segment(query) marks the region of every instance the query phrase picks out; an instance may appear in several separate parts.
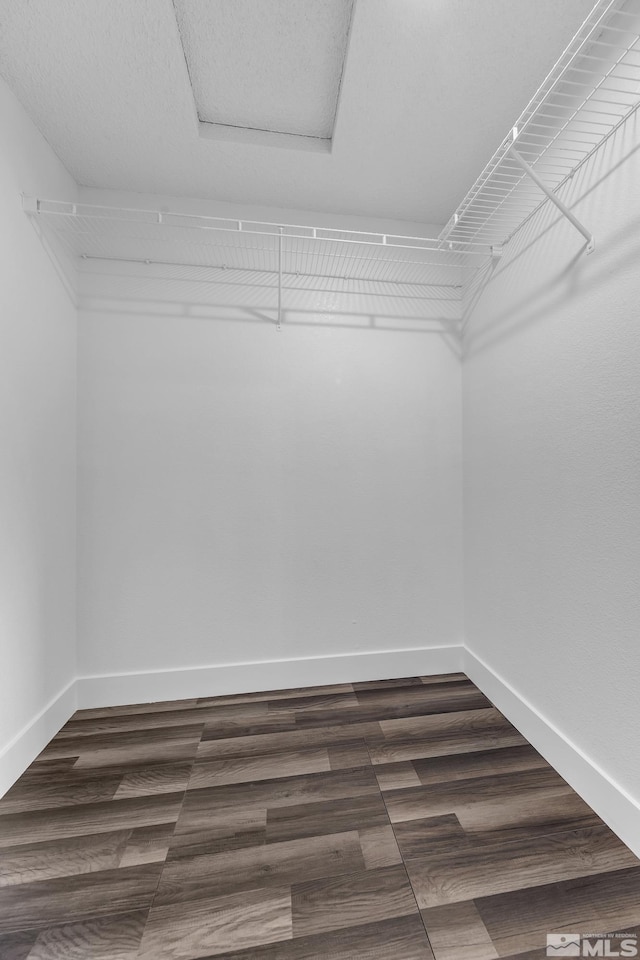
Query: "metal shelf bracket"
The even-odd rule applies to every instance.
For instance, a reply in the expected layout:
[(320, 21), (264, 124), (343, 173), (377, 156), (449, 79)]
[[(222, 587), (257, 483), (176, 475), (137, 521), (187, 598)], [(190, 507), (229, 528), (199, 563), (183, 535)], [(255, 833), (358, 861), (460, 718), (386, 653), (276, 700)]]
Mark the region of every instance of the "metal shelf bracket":
[(284, 229), (281, 225), (279, 228), (278, 243), (278, 295), (277, 318), (276, 328), (279, 333), (282, 328), (282, 285), (283, 265), (282, 261), (283, 253), (283, 237)]
[(514, 126), (512, 133), (512, 140), (507, 152), (518, 164), (545, 195), (560, 211), (587, 241), (586, 254), (592, 253), (595, 248), (595, 241), (593, 235), (575, 216), (571, 211), (560, 199), (541, 179), (536, 172), (519, 153), (515, 147), (519, 130)]
[(37, 214), (39, 211), (39, 204), (37, 198), (24, 195), (21, 196), (22, 203), (22, 207), (25, 212), (31, 214)]

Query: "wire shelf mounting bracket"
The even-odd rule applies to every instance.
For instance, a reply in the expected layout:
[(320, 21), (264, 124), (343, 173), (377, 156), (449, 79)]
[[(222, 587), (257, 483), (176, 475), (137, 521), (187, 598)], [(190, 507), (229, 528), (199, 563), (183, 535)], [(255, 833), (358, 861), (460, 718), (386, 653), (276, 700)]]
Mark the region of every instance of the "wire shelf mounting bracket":
[(21, 195), (22, 208), (24, 212), (33, 215), (38, 214), (39, 211), (37, 198), (25, 195)]
[(591, 254), (595, 248), (595, 240), (592, 234), (538, 175), (532, 166), (524, 159), (515, 147), (518, 135), (518, 128), (513, 126), (511, 142), (507, 152), (524, 171), (527, 175), (575, 228), (587, 240), (586, 253)]
[(276, 328), (279, 333), (282, 329), (282, 285), (283, 263), (283, 241), (284, 227), (279, 225), (278, 244), (278, 294), (277, 317), (277, 323)]

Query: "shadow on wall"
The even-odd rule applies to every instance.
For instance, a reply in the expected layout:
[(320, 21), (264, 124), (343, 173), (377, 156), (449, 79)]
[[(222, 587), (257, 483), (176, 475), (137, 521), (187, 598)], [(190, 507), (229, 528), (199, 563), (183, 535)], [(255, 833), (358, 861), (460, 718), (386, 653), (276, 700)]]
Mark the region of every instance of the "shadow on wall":
[(333, 276), (308, 276), (286, 273), (282, 289), (282, 308), (278, 319), (278, 276), (271, 272), (233, 268), (94, 257), (80, 259), (80, 270), (69, 275), (69, 250), (60, 251), (59, 239), (45, 227), (37, 229), (42, 242), (59, 271), (67, 276), (67, 285), (77, 291), (79, 307), (107, 313), (270, 324), (275, 327), (312, 326), (439, 335), (456, 357), (461, 355), (462, 276), (460, 267), (445, 267), (442, 283), (430, 284), (350, 279)]
[[(172, 265), (123, 263), (93, 260), (85, 262), (80, 278), (81, 306), (106, 313), (170, 316), (204, 320), (278, 325), (277, 282), (271, 275), (228, 269), (220, 277), (221, 269)], [(456, 355), (460, 356), (460, 287), (434, 288), (411, 284), (342, 280), (337, 278), (291, 277), (283, 287), (282, 327), (310, 326), (439, 335)]]
[[(591, 228), (596, 230), (596, 251), (587, 258), (584, 242), (572, 227), (548, 201), (524, 226), (505, 249), (504, 258), (486, 263), (466, 289), (462, 310), (461, 329), (464, 358), (470, 358), (498, 344), (552, 313), (562, 303), (573, 297), (589, 293), (616, 274), (637, 263), (640, 252), (640, 214), (617, 230), (606, 229), (606, 237), (597, 234), (599, 208), (608, 200), (600, 193), (614, 174), (619, 174), (640, 150), (638, 142), (620, 156), (629, 140), (637, 142), (640, 118), (636, 113), (590, 160), (560, 192), (563, 200)], [(502, 281), (507, 308), (484, 319), (481, 331), (473, 327), (474, 312), (484, 293), (498, 278)], [(525, 256), (527, 279), (540, 276), (540, 283), (534, 287), (529, 283), (522, 284)], [(548, 270), (551, 256), (555, 272)], [(526, 295), (520, 295), (521, 284), (526, 289)]]

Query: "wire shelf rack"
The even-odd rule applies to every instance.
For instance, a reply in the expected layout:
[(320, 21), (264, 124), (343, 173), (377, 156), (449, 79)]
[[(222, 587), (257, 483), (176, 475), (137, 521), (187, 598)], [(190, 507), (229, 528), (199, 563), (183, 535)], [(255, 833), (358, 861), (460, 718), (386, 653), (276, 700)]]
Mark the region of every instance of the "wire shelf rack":
[(477, 258), (486, 259), (487, 245), (410, 236), (402, 236), (161, 212), (38, 199), (25, 199), (25, 207), (53, 231), (68, 253), (84, 259), (123, 260), (278, 273), (281, 267), (284, 275), (347, 280), (461, 288), (462, 267)]
[(46, 233), (49, 229), (74, 258), (137, 262), (209, 268), (273, 276), (278, 292), (278, 317), (286, 279), (312, 277), (331, 285), (338, 281), (373, 288), (377, 285), (411, 287), (412, 298), (461, 300), (492, 257), (546, 200), (553, 201), (585, 237), (589, 253), (594, 241), (556, 193), (640, 105), (640, 0), (599, 0), (437, 238), (403, 236), (105, 206), (29, 198), (23, 199), (25, 210), (36, 217)]
[[(555, 194), (640, 105), (640, 0), (599, 0), (592, 10), (462, 201), (440, 235), (441, 239), (497, 244), (507, 242), (513, 235), (549, 197), (548, 191)], [(531, 169), (547, 190), (532, 179)]]

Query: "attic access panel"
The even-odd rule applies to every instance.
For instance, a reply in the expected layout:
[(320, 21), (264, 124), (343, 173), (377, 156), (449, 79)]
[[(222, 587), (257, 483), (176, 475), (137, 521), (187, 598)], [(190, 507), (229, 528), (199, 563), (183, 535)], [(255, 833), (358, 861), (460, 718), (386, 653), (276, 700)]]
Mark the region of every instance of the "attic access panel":
[(244, 139), (258, 143), (330, 151), (348, 45), (354, 0), (270, 0), (260, 3), (250, 0), (174, 0), (175, 12), (196, 106), (201, 135), (229, 139)]

